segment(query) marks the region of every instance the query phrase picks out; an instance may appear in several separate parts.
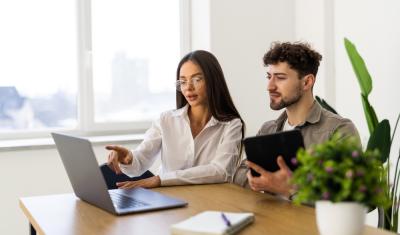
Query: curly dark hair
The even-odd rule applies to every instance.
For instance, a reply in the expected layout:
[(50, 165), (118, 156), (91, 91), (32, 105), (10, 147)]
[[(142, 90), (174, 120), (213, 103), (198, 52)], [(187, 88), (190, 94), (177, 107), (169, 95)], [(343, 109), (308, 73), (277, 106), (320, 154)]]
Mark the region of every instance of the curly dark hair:
[(317, 52), (318, 51), (313, 50), (309, 44), (301, 42), (293, 42), (295, 43), (287, 42), (273, 42), (270, 49), (263, 57), (264, 65), (267, 66), (271, 64), (274, 65), (280, 62), (287, 62), (291, 68), (297, 71), (300, 77), (310, 74), (316, 76), (320, 62), (323, 56)]

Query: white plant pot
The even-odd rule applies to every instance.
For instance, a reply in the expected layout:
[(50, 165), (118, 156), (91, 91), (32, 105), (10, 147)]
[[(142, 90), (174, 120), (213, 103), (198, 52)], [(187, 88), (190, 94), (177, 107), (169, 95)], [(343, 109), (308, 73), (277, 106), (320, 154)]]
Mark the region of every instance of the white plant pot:
[(366, 217), (367, 209), (364, 205), (354, 202), (345, 202), (333, 203), (329, 201), (316, 201), (316, 214), (317, 224), (319, 231), (321, 235), (361, 235), (363, 231)]

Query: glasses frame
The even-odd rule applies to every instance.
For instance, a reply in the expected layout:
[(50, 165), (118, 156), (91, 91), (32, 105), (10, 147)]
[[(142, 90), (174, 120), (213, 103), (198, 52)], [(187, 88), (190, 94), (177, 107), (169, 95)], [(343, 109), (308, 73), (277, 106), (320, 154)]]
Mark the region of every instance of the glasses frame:
[(200, 76), (195, 76), (187, 80), (178, 80), (175, 82), (175, 86), (177, 91), (181, 92), (189, 88), (189, 85), (192, 85), (195, 89), (199, 88), (204, 80), (204, 78)]

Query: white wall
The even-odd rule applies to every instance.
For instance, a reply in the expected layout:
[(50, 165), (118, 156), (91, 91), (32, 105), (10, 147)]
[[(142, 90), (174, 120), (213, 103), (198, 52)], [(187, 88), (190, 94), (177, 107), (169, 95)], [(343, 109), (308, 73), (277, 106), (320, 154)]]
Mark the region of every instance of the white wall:
[(396, 22), (400, 22), (400, 2), (396, 0), (379, 1), (375, 0), (355, 0), (351, 1), (341, 0), (330, 1), (296, 0), (296, 40), (308, 41), (324, 56), (317, 79), (315, 94), (325, 98), (341, 115), (352, 119), (358, 129), (365, 144), (369, 135), (362, 107), (359, 86), (346, 53), (343, 41), (345, 36), (355, 44), (365, 61), (373, 80), (373, 90), (369, 99), (380, 120), (386, 118), (391, 122), (392, 128), (400, 110), (400, 106), (396, 103), (400, 98), (400, 94), (397, 90), (400, 84), (397, 73), (397, 69), (400, 65), (400, 43), (400, 28)]
[(334, 59), (334, 46), (333, 35), (334, 37), (333, 1), (298, 0), (295, 3), (295, 40), (309, 43), (313, 48), (323, 55), (323, 58), (320, 65), (315, 86), (314, 87), (314, 95), (317, 95), (326, 100), (333, 106), (335, 106), (335, 97), (334, 66), (335, 68)]
[[(375, 0), (358, 0), (350, 1), (340, 0), (335, 2), (335, 48), (337, 55), (335, 59), (336, 67), (336, 79), (337, 95), (336, 97), (337, 109), (342, 113), (353, 118), (360, 130), (362, 136), (368, 136), (368, 129), (366, 124), (362, 107), (359, 86), (356, 79), (343, 45), (343, 38), (346, 37), (354, 43), (363, 58), (370, 72), (373, 82), (373, 89), (369, 99), (372, 106), (374, 106), (379, 119), (388, 118), (393, 128), (395, 120), (400, 112), (400, 107), (399, 103), (400, 97), (400, 77), (398, 72), (400, 67), (400, 29), (399, 25), (400, 19), (400, 1), (394, 0), (379, 1)], [(362, 8), (358, 7), (362, 4)]]

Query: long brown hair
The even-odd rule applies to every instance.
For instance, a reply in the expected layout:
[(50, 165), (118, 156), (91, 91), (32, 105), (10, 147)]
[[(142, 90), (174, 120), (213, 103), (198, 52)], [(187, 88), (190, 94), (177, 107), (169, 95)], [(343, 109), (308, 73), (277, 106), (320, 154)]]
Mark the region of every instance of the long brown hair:
[[(187, 55), (182, 58), (178, 66), (176, 76), (176, 80), (179, 80), (180, 74), (180, 70), (183, 64), (189, 61), (193, 62), (200, 67), (204, 75), (208, 103), (210, 112), (214, 118), (220, 121), (229, 121), (238, 118), (241, 120), (242, 126), (242, 139), (244, 138), (245, 130), (245, 124), (234, 104), (227, 86), (223, 71), (216, 57), (208, 51), (201, 50), (197, 50), (187, 54)], [(181, 92), (177, 91), (176, 94), (176, 105), (177, 109), (184, 107), (187, 103), (187, 101)], [(239, 152), (242, 153), (242, 145)]]

